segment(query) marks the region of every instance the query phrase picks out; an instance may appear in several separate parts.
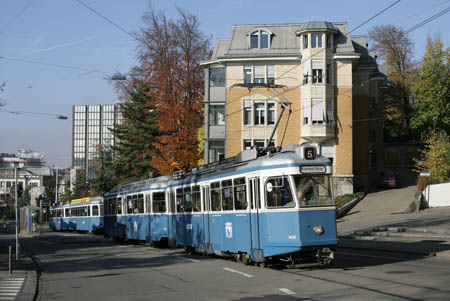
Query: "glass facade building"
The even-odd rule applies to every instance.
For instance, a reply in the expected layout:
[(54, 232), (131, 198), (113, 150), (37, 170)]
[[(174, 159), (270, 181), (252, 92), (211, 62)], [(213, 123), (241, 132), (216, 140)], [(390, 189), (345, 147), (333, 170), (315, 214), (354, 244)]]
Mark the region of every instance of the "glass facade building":
[(94, 161), (97, 155), (99, 146), (106, 148), (113, 146), (115, 142), (115, 138), (111, 130), (117, 124), (121, 122), (122, 118), (119, 112), (117, 103), (110, 105), (77, 105), (73, 106), (73, 113), (72, 158), (72, 168), (86, 170), (86, 175), (88, 179), (92, 179), (94, 175)]

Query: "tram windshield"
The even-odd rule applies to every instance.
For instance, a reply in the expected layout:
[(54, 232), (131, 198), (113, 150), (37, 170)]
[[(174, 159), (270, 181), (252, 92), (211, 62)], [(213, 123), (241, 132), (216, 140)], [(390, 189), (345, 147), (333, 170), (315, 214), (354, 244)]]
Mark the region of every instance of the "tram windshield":
[(299, 206), (316, 206), (333, 205), (333, 201), (331, 193), (331, 185), (330, 176), (326, 175), (315, 176), (309, 175), (297, 175), (293, 177), (294, 179), (296, 189), (296, 193), (299, 204)]

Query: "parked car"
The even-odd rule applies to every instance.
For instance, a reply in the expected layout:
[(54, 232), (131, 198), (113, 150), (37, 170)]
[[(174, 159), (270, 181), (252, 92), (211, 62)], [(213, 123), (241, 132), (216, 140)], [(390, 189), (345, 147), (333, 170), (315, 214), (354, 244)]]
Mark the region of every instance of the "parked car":
[(393, 188), (397, 187), (398, 183), (398, 177), (395, 171), (388, 170), (390, 171), (384, 171), (380, 173), (379, 177), (378, 186), (380, 187), (389, 188)]

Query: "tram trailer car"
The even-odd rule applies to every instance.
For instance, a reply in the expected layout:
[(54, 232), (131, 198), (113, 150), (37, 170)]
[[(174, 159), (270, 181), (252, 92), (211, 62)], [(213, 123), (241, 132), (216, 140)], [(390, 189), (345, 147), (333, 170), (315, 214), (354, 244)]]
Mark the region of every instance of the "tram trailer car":
[[(71, 201), (76, 203), (62, 205), (50, 208), (50, 229), (54, 231), (71, 231), (94, 232), (99, 232), (103, 231), (103, 197), (95, 197), (93, 198), (87, 198)], [(80, 200), (84, 202), (75, 202)]]
[(327, 264), (333, 260), (333, 252), (338, 244), (331, 177), (331, 163), (327, 158), (317, 155), (315, 148), (293, 145), (287, 147), (261, 151), (257, 149), (245, 150), (235, 157), (196, 168), (183, 178), (163, 177), (127, 184), (105, 195), (105, 234), (117, 238), (157, 241), (163, 239), (168, 239), (170, 245), (176, 245), (194, 249), (204, 253), (231, 256), (244, 263), (256, 262), (266, 264), (280, 260), (292, 265), (312, 260)]

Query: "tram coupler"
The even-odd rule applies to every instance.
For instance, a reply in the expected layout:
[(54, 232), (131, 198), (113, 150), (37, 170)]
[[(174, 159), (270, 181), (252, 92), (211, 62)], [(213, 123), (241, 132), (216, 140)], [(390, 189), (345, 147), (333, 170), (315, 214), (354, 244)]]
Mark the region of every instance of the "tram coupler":
[(328, 265), (332, 263), (334, 259), (334, 253), (330, 248), (326, 247), (325, 248), (317, 250), (317, 254), (316, 254), (318, 262), (325, 265)]

